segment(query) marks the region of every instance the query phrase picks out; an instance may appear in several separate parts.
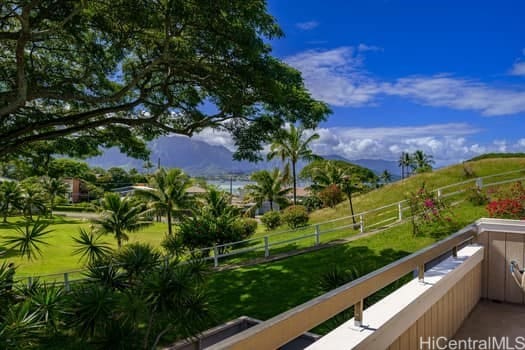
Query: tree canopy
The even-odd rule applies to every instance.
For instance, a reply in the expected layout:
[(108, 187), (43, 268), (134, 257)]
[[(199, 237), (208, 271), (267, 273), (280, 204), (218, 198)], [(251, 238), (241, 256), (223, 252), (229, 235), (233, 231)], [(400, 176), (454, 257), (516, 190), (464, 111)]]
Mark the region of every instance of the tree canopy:
[[(8, 0), (0, 2), (0, 143), (0, 155), (11, 155), (28, 150), (34, 143), (51, 142), (63, 152), (85, 152), (91, 154), (100, 146), (117, 146), (130, 155), (145, 157), (145, 141), (162, 134), (172, 133), (190, 136), (206, 128), (220, 129), (231, 133), (237, 147), (236, 158), (254, 160), (259, 158), (258, 152), (286, 122), (300, 122), (307, 128), (314, 127), (331, 112), (326, 105), (313, 99), (304, 86), (300, 73), (271, 55), (270, 40), (281, 37), (283, 33), (272, 16), (267, 11), (265, 0), (230, 1), (226, 0), (205, 1), (199, 0), (172, 1), (108, 0), (79, 1), (75, 0)], [(83, 147), (67, 147), (73, 144)]]

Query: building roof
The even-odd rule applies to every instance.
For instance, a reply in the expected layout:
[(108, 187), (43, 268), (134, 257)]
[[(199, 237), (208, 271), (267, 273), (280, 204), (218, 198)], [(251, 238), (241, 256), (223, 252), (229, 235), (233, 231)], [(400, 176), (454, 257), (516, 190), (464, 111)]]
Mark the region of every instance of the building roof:
[(195, 186), (190, 186), (186, 191), (187, 193), (196, 194), (202, 194), (207, 192), (206, 189), (201, 188), (203, 187)]

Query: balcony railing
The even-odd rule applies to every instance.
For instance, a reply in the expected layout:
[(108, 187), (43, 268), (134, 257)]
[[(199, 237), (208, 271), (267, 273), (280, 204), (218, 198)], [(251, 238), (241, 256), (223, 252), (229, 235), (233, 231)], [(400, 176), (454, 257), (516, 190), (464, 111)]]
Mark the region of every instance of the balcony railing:
[[(515, 260), (523, 266), (525, 250), (525, 221), (482, 219), (439, 242), (272, 318), (213, 346), (208, 349), (276, 349), (350, 307), (354, 307), (354, 318), (311, 345), (310, 349), (338, 349), (343, 343), (345, 349), (407, 349), (417, 345), (417, 340), (432, 336), (443, 336), (452, 337), (481, 297), (486, 297), (502, 301), (524, 302), (522, 293), (507, 277), (509, 260)], [(363, 311), (363, 299), (416, 269), (419, 277), (367, 309)], [(449, 252), (451, 257), (425, 271), (425, 264)]]

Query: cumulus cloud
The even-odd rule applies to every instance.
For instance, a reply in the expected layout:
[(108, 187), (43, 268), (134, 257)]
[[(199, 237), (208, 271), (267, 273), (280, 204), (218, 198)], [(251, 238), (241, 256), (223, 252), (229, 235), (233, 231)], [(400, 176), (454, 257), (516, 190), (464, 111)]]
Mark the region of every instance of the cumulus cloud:
[(352, 47), (341, 47), (336, 49), (323, 51), (319, 50), (309, 50), (287, 58), (285, 59), (287, 63), (301, 71), (307, 87), (315, 97), (328, 103), (337, 106), (362, 106), (371, 102), (380, 91), (380, 87), (371, 79), (367, 76), (362, 67), (362, 58), (357, 51)]
[(525, 76), (525, 62), (515, 62), (513, 66), (510, 73), (513, 75), (520, 76)]
[(315, 21), (311, 20), (313, 21), (309, 21), (296, 23), (296, 27), (302, 30), (308, 31), (306, 30), (311, 30), (319, 26), (319, 22)]
[[(347, 46), (329, 50), (309, 50), (289, 57), (285, 59), (288, 63), (302, 72), (306, 85), (315, 97), (335, 106), (343, 106), (356, 107), (375, 104), (380, 96), (395, 96), (408, 99), (416, 103), (430, 106), (443, 107), (458, 110), (470, 110), (477, 111), (486, 116), (496, 116), (507, 115), (525, 112), (525, 89), (493, 87), (480, 81), (447, 74), (439, 74), (428, 76), (415, 76), (401, 77), (392, 81), (384, 81), (372, 76), (364, 67), (364, 59), (363, 52), (369, 51), (374, 47), (361, 44), (356, 48)], [(516, 67), (516, 73), (521, 72), (521, 67)]]
[[(329, 127), (319, 128), (314, 131), (308, 129), (307, 133), (317, 132), (320, 136), (319, 140), (312, 143), (312, 148), (317, 155), (339, 155), (350, 160), (361, 159), (374, 159), (397, 160), (402, 152), (413, 152), (420, 149), (433, 156), (438, 167), (463, 161), (484, 153), (495, 152), (525, 152), (525, 137), (515, 141), (499, 139), (483, 144), (471, 141), (470, 137), (483, 131), (466, 123), (446, 123), (415, 126), (378, 127), (370, 128), (348, 127)], [(213, 145), (223, 146), (232, 151), (236, 150), (228, 132), (206, 129), (192, 138)], [(264, 153), (268, 152), (269, 148), (265, 147)]]

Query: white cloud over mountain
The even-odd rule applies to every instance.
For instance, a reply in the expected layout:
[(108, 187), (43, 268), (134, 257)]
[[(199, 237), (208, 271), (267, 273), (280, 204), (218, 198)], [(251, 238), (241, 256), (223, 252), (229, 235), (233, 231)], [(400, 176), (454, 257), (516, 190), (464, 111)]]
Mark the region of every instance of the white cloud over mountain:
[[(437, 165), (441, 166), (462, 161), (487, 152), (525, 152), (525, 138), (521, 139), (514, 143), (504, 140), (495, 140), (486, 144), (473, 143), (468, 137), (482, 131), (465, 123), (447, 123), (418, 126), (383, 127), (371, 128), (335, 127), (318, 128), (315, 132), (320, 135), (320, 139), (312, 144), (313, 151), (321, 155), (337, 154), (348, 159), (357, 159), (366, 158), (392, 160), (396, 160), (402, 152), (413, 152), (419, 149), (433, 155)], [(223, 146), (234, 151), (234, 145), (229, 135), (225, 132), (208, 129), (193, 137), (210, 144)]]
[[(439, 74), (428, 76), (415, 76), (401, 77), (393, 81), (384, 81), (374, 77), (365, 69), (363, 52), (370, 51), (362, 49), (371, 47), (361, 44), (356, 48), (346, 46), (330, 50), (309, 50), (289, 57), (284, 60), (302, 72), (306, 85), (315, 97), (335, 106), (350, 106), (355, 107), (377, 103), (377, 98), (382, 95), (402, 97), (423, 105), (442, 107), (458, 110), (468, 110), (477, 111), (486, 116), (499, 116), (525, 112), (525, 90), (514, 88), (505, 88), (493, 87), (485, 83), (472, 79), (458, 77), (448, 74)], [(525, 64), (522, 68), (521, 63), (516, 63), (513, 72), (525, 75)]]

